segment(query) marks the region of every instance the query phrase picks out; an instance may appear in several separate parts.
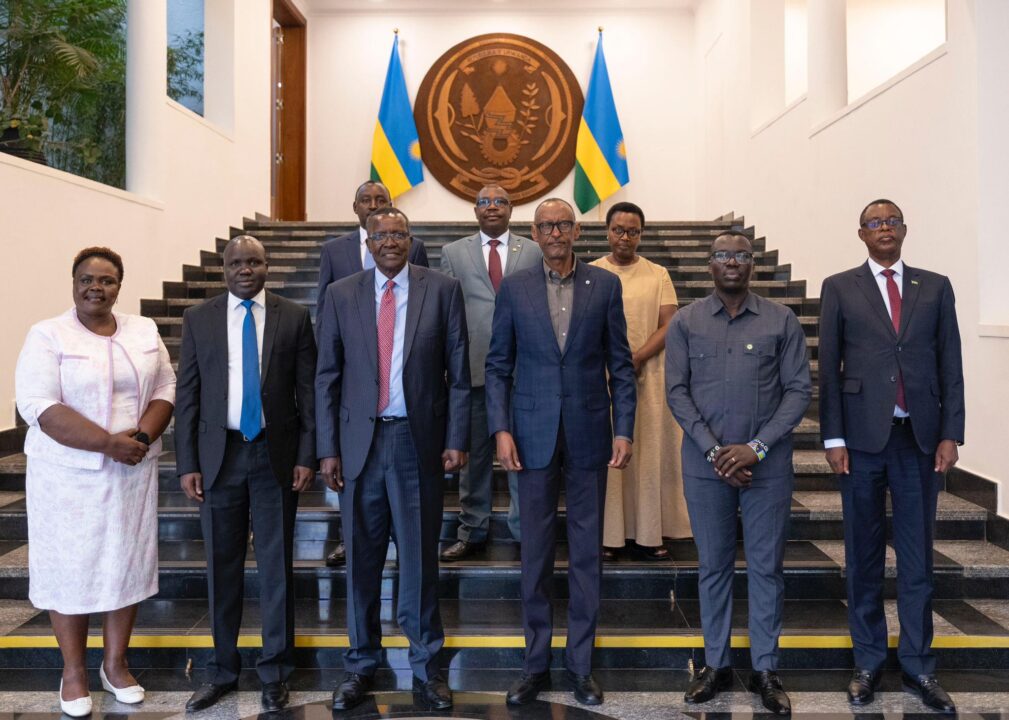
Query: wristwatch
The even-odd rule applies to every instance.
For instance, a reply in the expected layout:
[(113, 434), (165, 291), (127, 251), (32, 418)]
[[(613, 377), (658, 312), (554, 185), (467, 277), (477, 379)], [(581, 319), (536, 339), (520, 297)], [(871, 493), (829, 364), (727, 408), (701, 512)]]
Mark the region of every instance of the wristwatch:
[(134, 435), (134, 439), (146, 445), (150, 446), (151, 442), (150, 438), (144, 431), (140, 431)]
[(721, 449), (720, 445), (717, 444), (710, 449), (709, 449), (705, 456), (707, 463), (713, 463), (715, 458), (717, 454)]

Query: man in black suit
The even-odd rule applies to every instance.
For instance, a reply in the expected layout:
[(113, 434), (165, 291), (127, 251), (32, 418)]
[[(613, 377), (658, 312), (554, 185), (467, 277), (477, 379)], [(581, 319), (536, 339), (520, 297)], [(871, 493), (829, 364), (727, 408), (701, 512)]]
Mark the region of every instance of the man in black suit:
[(244, 567), (251, 515), (260, 593), (263, 647), (256, 669), (263, 684), (262, 705), (267, 711), (283, 708), (288, 700), (286, 681), (294, 666), (293, 536), (298, 494), (314, 480), (315, 452), (314, 380), (316, 348), (308, 309), (265, 290), (268, 267), (263, 246), (256, 238), (244, 234), (229, 241), (223, 256), (225, 280), (229, 291), (186, 311), (184, 316), (175, 413), (177, 468), (185, 494), (200, 504), (200, 517), (206, 556), (214, 656), (208, 667), (209, 681), (193, 693), (186, 710), (204, 710), (236, 687), (241, 664), (237, 643), (242, 614)]
[(445, 639), (437, 599), (438, 547), (442, 516), (443, 473), (456, 471), (468, 460), (470, 384), (464, 299), (459, 281), (407, 262), (411, 234), (406, 216), (394, 207), (382, 207), (367, 218), (368, 242), (376, 267), (331, 284), (327, 290), (324, 314), (318, 317), (320, 352), (317, 376), (317, 449), (323, 477), (331, 489), (340, 492), (342, 527), (347, 549), (347, 611), (350, 646), (345, 656), (346, 677), (333, 694), (333, 709), (346, 710), (364, 700), (381, 657), (381, 578), (392, 528), (395, 532), (400, 559), (396, 620), (409, 641), (415, 700), (425, 708), (442, 710), (452, 706), (452, 695), (436, 661)]
[[(343, 236), (327, 239), (321, 247), (317, 307), (316, 317), (322, 317), (327, 287), (333, 282), (374, 266), (373, 258), (366, 244), (366, 221), (368, 216), (378, 208), (392, 205), (390, 193), (382, 183), (369, 180), (358, 186), (352, 207), (359, 220), (359, 227)], [(423, 243), (419, 238), (411, 237), (408, 260), (411, 264), (428, 267), (429, 263)], [(326, 559), (326, 564), (331, 567), (342, 565), (345, 561), (345, 544), (340, 540)]]
[(951, 284), (948, 277), (904, 265), (900, 253), (907, 231), (902, 212), (892, 201), (881, 199), (869, 203), (861, 214), (859, 236), (868, 249), (868, 262), (823, 281), (819, 338), (820, 420), (828, 463), (840, 477), (844, 520), (849, 619), (856, 668), (847, 690), (851, 704), (871, 703), (887, 654), (887, 630), (883, 604), (886, 533), (886, 494), (889, 489), (892, 505), (893, 544), (897, 560), (897, 601), (900, 626), (898, 653), (905, 688), (920, 695), (927, 705), (944, 712), (955, 712), (954, 704), (935, 678), (935, 656), (932, 650), (933, 534), (941, 476), (955, 464), (964, 438), (965, 411), (960, 338)]

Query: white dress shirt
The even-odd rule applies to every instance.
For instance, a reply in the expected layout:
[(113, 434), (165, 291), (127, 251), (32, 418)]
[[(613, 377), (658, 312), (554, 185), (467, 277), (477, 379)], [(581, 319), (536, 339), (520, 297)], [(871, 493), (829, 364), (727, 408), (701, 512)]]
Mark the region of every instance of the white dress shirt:
[[(502, 277), (504, 277), (507, 260), (507, 250), (511, 232), (507, 230), (497, 238), (493, 238), (485, 233), (481, 230), (479, 233), (481, 241), (485, 268), (489, 269), (490, 252), (496, 251), (501, 262)], [(499, 240), (501, 244), (495, 249), (491, 249), (490, 242), (493, 239)]]
[[(243, 392), (243, 333), (244, 323), (247, 312), (240, 298), (229, 292), (227, 302), (228, 364), (228, 391), (227, 428), (233, 430), (240, 430)], [(262, 371), (262, 356), (265, 322), (265, 288), (253, 298), (252, 313), (256, 329), (259, 357), (260, 375)], [(265, 417), (261, 417), (261, 423), (265, 426)]]
[[(888, 315), (892, 318), (889, 296), (886, 286), (887, 279), (883, 272), (886, 268), (875, 261), (870, 257), (867, 262), (879, 289)], [(894, 271), (893, 279), (897, 286), (898, 292), (901, 298), (903, 297), (903, 275), (904, 265), (901, 259), (888, 268)], [(831, 438), (824, 441), (824, 448), (845, 447), (845, 440), (841, 438)], [(893, 413), (894, 417), (906, 417), (910, 414), (895, 404)]]
[[(389, 403), (381, 412), (382, 417), (407, 417), (407, 412), (402, 377), (404, 361), (405, 326), (409, 288), (409, 263), (402, 270), (392, 279), (395, 284), (393, 291), (396, 311), (395, 318), (394, 341), (390, 369)], [(385, 292), (385, 284), (390, 279), (376, 269), (375, 280), (376, 324), (380, 315), (382, 297)]]
[(368, 235), (366, 229), (363, 227), (359, 226), (360, 248), (362, 267), (367, 268), (366, 259), (370, 252), (367, 245), (367, 239)]

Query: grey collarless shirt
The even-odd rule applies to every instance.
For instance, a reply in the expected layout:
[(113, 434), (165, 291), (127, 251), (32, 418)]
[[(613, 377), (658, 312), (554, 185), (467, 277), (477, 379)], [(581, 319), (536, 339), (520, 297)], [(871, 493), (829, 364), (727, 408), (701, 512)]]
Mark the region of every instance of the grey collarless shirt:
[(731, 317), (715, 293), (676, 312), (666, 336), (665, 379), (668, 405), (685, 434), (682, 449), (683, 472), (698, 477), (718, 478), (704, 456), (712, 446), (743, 443), (758, 439), (770, 446), (766, 458), (750, 468), (755, 479), (782, 476), (792, 473), (792, 432), (804, 415), (811, 398), (811, 383), (804, 333), (794, 313), (786, 307), (750, 292), (736, 318)]
[(547, 298), (551, 322), (560, 352), (564, 351), (570, 324), (574, 291), (574, 278), (578, 263), (575, 259), (571, 272), (562, 277), (559, 273), (552, 270), (544, 260), (543, 267), (546, 279)]

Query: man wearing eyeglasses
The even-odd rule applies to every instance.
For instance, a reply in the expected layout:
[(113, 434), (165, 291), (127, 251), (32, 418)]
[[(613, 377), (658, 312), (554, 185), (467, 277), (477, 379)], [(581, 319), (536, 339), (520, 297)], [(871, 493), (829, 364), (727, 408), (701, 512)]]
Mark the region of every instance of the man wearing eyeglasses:
[(525, 705), (549, 684), (553, 619), (551, 603), (559, 493), (564, 484), (567, 518), (569, 603), (565, 660), (569, 684), (578, 703), (598, 706), (604, 697), (590, 670), (600, 599), (602, 521), (608, 467), (624, 468), (631, 457), (636, 401), (635, 374), (627, 339), (620, 280), (615, 274), (579, 261), (572, 251), (581, 231), (570, 203), (554, 198), (541, 202), (534, 214), (533, 237), (543, 253), (543, 262), (503, 278), (498, 295), (485, 371), (489, 431), (495, 434), (497, 454), (506, 470), (518, 472), (520, 513), (522, 519), (521, 590), (526, 647), (523, 675), (506, 694), (509, 705)]
[(828, 462), (840, 480), (843, 506), (848, 613), (856, 668), (848, 687), (848, 699), (854, 706), (872, 702), (887, 654), (887, 627), (883, 604), (886, 541), (887, 489), (892, 502), (892, 538), (897, 561), (897, 597), (900, 637), (897, 653), (904, 687), (920, 696), (926, 705), (943, 712), (955, 713), (955, 705), (935, 678), (936, 657), (932, 649), (933, 533), (942, 475), (958, 461), (958, 446), (964, 442), (965, 417), (961, 346), (952, 288), (948, 277), (904, 265), (900, 254), (907, 231), (902, 212), (892, 201), (881, 199), (870, 202), (860, 214), (858, 235), (867, 247), (869, 259), (858, 267), (827, 278), (822, 285), (819, 344), (820, 423)]
[(792, 433), (810, 404), (811, 384), (804, 333), (792, 310), (749, 291), (754, 252), (748, 236), (733, 230), (717, 237), (711, 247), (709, 266), (715, 292), (677, 312), (666, 335), (666, 383), (669, 408), (685, 432), (681, 450), (685, 494), (699, 559), (698, 577), (702, 628), (705, 642), (705, 665), (694, 677), (683, 698), (690, 704), (707, 702), (732, 685), (731, 648), (733, 580), (737, 548), (737, 513), (741, 514), (747, 573), (749, 626), (752, 666), (748, 689), (760, 695), (763, 706), (774, 714), (790, 714), (791, 705), (778, 677), (778, 638), (781, 632), (784, 597), (783, 562), (794, 482)]
[(445, 641), (437, 597), (439, 535), (441, 530), (443, 476), (465, 465), (469, 440), (469, 380), (466, 321), (460, 282), (407, 262), (411, 234), (406, 216), (394, 207), (383, 207), (367, 219), (368, 243), (376, 266), (329, 285), (324, 313), (318, 320), (320, 349), (315, 388), (322, 396), (317, 407), (317, 448), (322, 476), (329, 488), (339, 493), (343, 533), (347, 548), (347, 625), (351, 643), (345, 655), (346, 676), (333, 694), (334, 710), (347, 710), (364, 700), (381, 657), (381, 584), (391, 529), (395, 530), (399, 555), (397, 621), (409, 642), (415, 700), (426, 709), (442, 710), (452, 706), (452, 694), (439, 669), (438, 654)]
[[(321, 247), (316, 318), (323, 314), (326, 297), (326, 290), (331, 283), (374, 266), (373, 257), (366, 244), (366, 223), (368, 216), (378, 208), (392, 206), (390, 192), (382, 183), (370, 180), (363, 183), (357, 188), (352, 208), (359, 221), (359, 227), (347, 234), (336, 238), (327, 238)], [(409, 260), (411, 264), (428, 267), (428, 260), (423, 242), (419, 238), (411, 237), (409, 251)], [(340, 540), (326, 558), (326, 564), (331, 567), (342, 565), (345, 561), (345, 544)]]
[[(457, 541), (441, 553), (441, 560), (447, 562), (462, 560), (483, 549), (488, 539), (492, 503), (494, 443), (488, 431), (484, 375), (484, 366), (489, 346), (496, 297), (503, 278), (515, 272), (542, 264), (542, 254), (538, 246), (530, 240), (509, 231), (512, 206), (507, 191), (496, 185), (487, 185), (477, 195), (474, 210), (480, 232), (447, 244), (441, 251), (441, 271), (461, 281), (465, 302), (468, 332), (471, 375), (471, 444), (468, 464), (460, 471), (459, 488), (460, 514)], [(517, 473), (508, 472), (509, 497), (508, 524), (513, 540), (520, 541)]]

